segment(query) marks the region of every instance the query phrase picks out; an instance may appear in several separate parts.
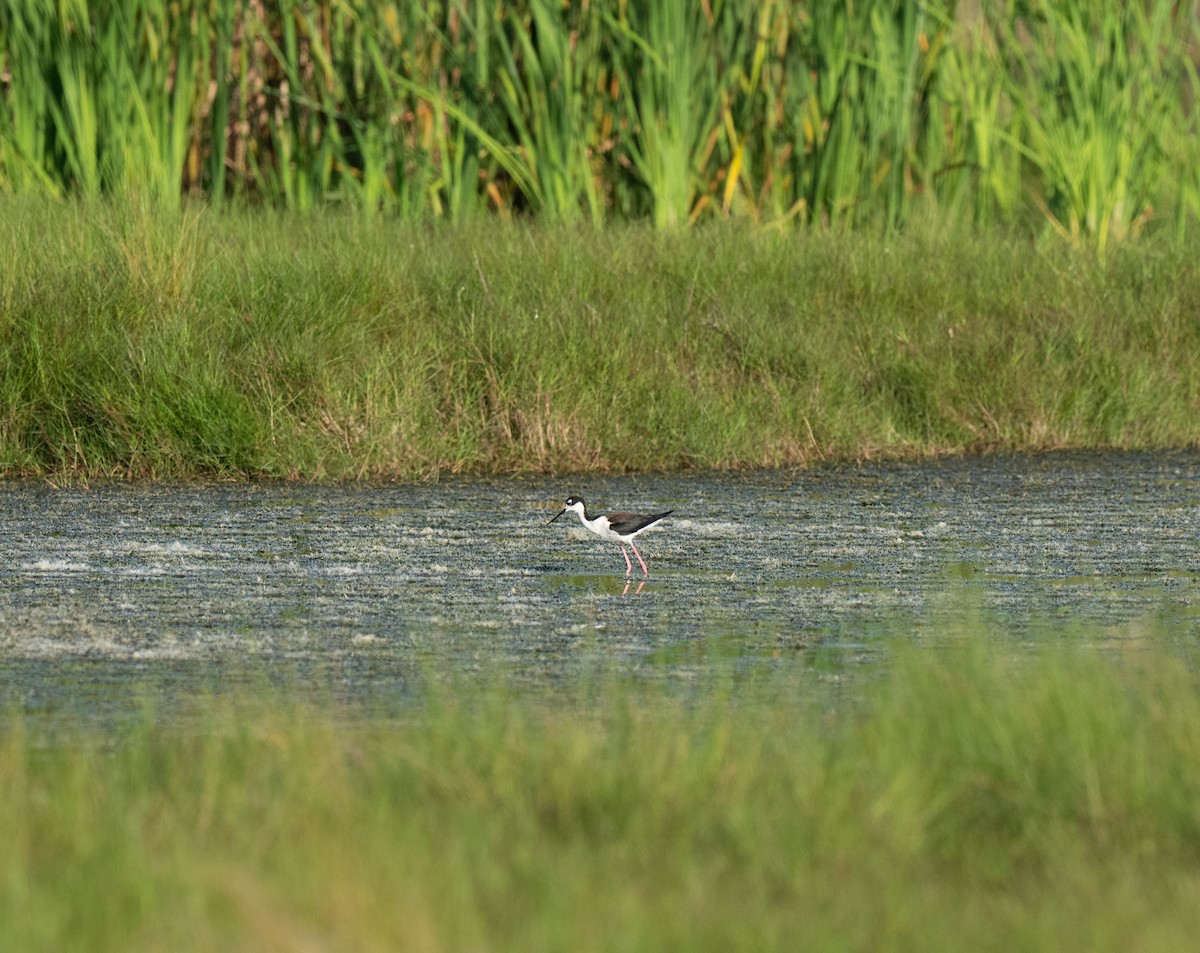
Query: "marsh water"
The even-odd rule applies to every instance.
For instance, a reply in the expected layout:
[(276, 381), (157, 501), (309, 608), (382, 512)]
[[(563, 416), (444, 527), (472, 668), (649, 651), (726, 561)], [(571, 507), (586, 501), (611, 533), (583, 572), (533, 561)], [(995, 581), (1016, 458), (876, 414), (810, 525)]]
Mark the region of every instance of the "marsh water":
[[(641, 677), (685, 680), (713, 666), (798, 668), (835, 680), (878, 657), (896, 639), (925, 639), (970, 615), (1003, 639), (1035, 641), (1068, 637), (1135, 640), (1152, 628), (1155, 637), (1194, 640), (1200, 632), (1200, 454), (1052, 454), (750, 473), (454, 481), (434, 485), (360, 486), (110, 484), (60, 489), (36, 482), (0, 483), (0, 706), (90, 715), (148, 695), (167, 697), (279, 672), (291, 689), (401, 705), (416, 672), (429, 667), (466, 674), (501, 662), (515, 677), (543, 685), (569, 680), (599, 663)], [(675, 510), (671, 517), (638, 540), (651, 574), (627, 579), (620, 548), (587, 534), (572, 514), (548, 526), (567, 494), (582, 494), (595, 509)]]

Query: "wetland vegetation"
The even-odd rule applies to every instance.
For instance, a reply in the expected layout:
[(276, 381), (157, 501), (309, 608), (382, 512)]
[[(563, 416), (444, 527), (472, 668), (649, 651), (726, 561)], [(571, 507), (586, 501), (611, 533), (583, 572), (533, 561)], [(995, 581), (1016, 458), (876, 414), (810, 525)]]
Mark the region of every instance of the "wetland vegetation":
[(1200, 260), (1195, 243), (1149, 236), (1097, 258), (1059, 243), (928, 223), (895, 233), (806, 230), (780, 233), (725, 225), (668, 233), (640, 225), (566, 229), (488, 220), (446, 229), (334, 213), (312, 216), (4, 199), (0, 241), (0, 469), (10, 475), (155, 477), (430, 478), (449, 473), (771, 467), (828, 460), (1007, 450), (1191, 447), (1200, 439)]
[(498, 666), (469, 693), (431, 675), (424, 698), (406, 717), (367, 719), (265, 687), (200, 697), (168, 719), (149, 703), (140, 722), (116, 735), (78, 723), (47, 743), (42, 722), (18, 715), (0, 721), (1, 946), (19, 950), (506, 949), (733, 949), (1170, 951), (1188, 946), (1200, 925), (1200, 700), (1194, 671), (1151, 626), (1135, 626), (1102, 649), (1078, 627), (1057, 644), (1021, 648), (982, 618), (915, 647), (898, 635), (885, 667), (847, 674), (871, 687), (799, 682), (786, 664), (744, 686), (747, 669), (711, 665), (693, 681), (666, 685), (607, 673), (535, 691), (513, 686)]

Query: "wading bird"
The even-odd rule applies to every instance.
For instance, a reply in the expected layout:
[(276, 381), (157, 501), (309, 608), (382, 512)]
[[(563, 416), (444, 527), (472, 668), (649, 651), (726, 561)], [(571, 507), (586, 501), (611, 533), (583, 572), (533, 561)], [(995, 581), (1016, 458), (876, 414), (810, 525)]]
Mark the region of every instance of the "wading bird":
[(648, 570), (645, 562), (633, 541), (635, 536), (658, 523), (674, 511), (670, 510), (654, 514), (639, 514), (624, 512), (615, 512), (593, 516), (588, 514), (583, 498), (572, 495), (567, 498), (562, 511), (548, 522), (552, 523), (568, 511), (575, 512), (588, 530), (602, 538), (620, 543), (627, 567), (627, 577), (632, 573), (632, 565), (625, 547), (626, 542), (632, 548), (643, 570), (644, 577), (648, 577)]

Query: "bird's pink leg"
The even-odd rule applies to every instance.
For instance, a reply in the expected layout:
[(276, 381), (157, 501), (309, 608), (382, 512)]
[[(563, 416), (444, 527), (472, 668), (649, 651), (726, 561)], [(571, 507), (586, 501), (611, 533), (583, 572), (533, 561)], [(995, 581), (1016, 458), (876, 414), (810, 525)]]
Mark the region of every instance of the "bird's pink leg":
[[(631, 539), (630, 545), (638, 559), (639, 562), (643, 570), (644, 577), (648, 577), (648, 570), (644, 561), (639, 551), (638, 551)], [(628, 563), (628, 557), (626, 557), (627, 561)]]
[(621, 543), (622, 552), (626, 562), (627, 566), (627, 576), (631, 574), (632, 570), (632, 565), (629, 559), (628, 554), (625, 548), (625, 544)]

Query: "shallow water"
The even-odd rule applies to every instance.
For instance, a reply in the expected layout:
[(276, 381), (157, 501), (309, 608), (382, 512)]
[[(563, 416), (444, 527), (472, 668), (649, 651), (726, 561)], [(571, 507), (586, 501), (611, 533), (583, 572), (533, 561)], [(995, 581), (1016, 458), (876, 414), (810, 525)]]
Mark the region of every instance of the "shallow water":
[[(1151, 619), (1157, 632), (1192, 640), (1199, 632), (1200, 454), (1057, 454), (781, 472), (459, 482), (428, 486), (308, 487), (289, 485), (110, 485), (58, 490), (39, 483), (0, 483), (0, 705), (87, 714), (138, 697), (220, 686), (239, 678), (285, 673), (289, 684), (385, 704), (403, 695), (415, 671), (431, 664), (466, 673), (501, 658), (520, 678), (555, 683), (601, 663), (649, 676), (683, 679), (718, 662), (744, 667), (800, 664), (833, 679), (898, 638), (922, 639), (967, 614), (996, 620), (997, 637), (1041, 640), (1081, 631), (1092, 637), (1134, 639)], [(619, 547), (587, 535), (571, 513), (547, 526), (570, 493), (583, 494), (595, 508), (674, 508), (675, 514), (638, 540), (652, 573), (643, 585), (636, 562), (629, 586)]]

